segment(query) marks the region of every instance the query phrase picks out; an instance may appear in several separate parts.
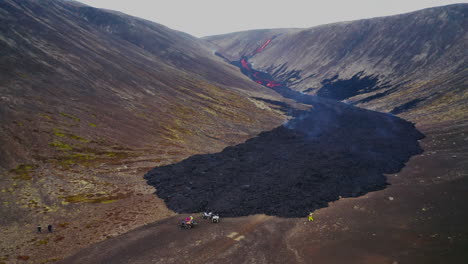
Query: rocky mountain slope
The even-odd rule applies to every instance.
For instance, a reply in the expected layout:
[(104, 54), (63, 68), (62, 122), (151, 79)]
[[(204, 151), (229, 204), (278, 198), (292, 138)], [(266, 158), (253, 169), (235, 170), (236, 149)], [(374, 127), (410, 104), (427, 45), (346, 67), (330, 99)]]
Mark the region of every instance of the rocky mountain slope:
[[(218, 151), (229, 145), (242, 142), (264, 130), (270, 129), (284, 122), (285, 116), (272, 105), (253, 98), (279, 99), (278, 95), (268, 89), (253, 83), (235, 68), (216, 56), (201, 40), (158, 24), (112, 11), (97, 9), (74, 2), (64, 1), (6, 0), (0, 2), (0, 117), (0, 143), (2, 147), (0, 158), (0, 210), (2, 229), (0, 251), (11, 257), (63, 254), (66, 250), (59, 250), (63, 245), (72, 244), (77, 248), (171, 214), (160, 200), (153, 195), (154, 189), (147, 186), (142, 176), (150, 168), (180, 160), (192, 154)], [(62, 232), (53, 238), (39, 238), (33, 241), (35, 225), (49, 223)], [(129, 214), (125, 208), (133, 208), (135, 213)], [(73, 230), (79, 230), (79, 234), (67, 235)]]
[[(54, 119), (85, 123), (88, 133), (77, 135), (83, 138), (114, 126), (122, 126), (121, 132), (113, 131), (112, 140), (141, 147), (163, 135), (167, 137), (188, 137), (173, 129), (183, 123), (190, 130), (195, 128), (197, 118), (217, 124), (224, 118), (231, 124), (249, 123), (248, 110), (256, 111), (256, 105), (233, 92), (240, 89), (252, 90), (253, 85), (233, 68), (223, 64), (196, 39), (186, 34), (173, 31), (161, 25), (119, 14), (84, 6), (78, 7), (59, 1), (49, 1), (39, 4), (35, 1), (3, 1), (2, 6), (2, 64), (2, 102), (3, 124), (18, 123), (9, 132), (18, 135), (19, 126), (27, 130), (34, 126), (23, 122), (21, 117), (13, 116), (19, 113), (29, 116), (32, 122), (38, 118), (46, 123)], [(40, 141), (20, 138), (16, 140), (3, 136), (4, 144), (8, 145), (7, 149), (17, 149), (5, 153), (0, 162), (6, 167), (11, 165), (25, 155), (30, 158), (31, 148), (41, 148), (42, 153), (44, 145)], [(210, 116), (210, 108), (224, 110), (224, 116)], [(128, 129), (140, 130), (139, 137), (129, 136)], [(213, 134), (198, 127), (200, 136)], [(102, 123), (96, 126), (89, 130), (89, 123)], [(236, 113), (242, 114), (242, 118), (233, 118)], [(55, 129), (66, 129), (56, 125)], [(204, 119), (197, 114), (205, 114)]]
[(466, 47), (468, 22), (466, 18), (468, 11), (468, 4), (455, 5), (432, 8), (401, 15), (324, 25), (306, 29), (278, 30), (258, 30), (208, 37), (204, 39), (220, 47), (217, 51), (230, 61), (237, 61), (249, 51), (272, 39), (263, 51), (251, 57), (249, 61), (256, 70), (271, 74), (275, 79), (298, 91), (350, 102), (366, 108), (397, 114), (418, 122), (451, 121), (467, 117), (467, 60)]

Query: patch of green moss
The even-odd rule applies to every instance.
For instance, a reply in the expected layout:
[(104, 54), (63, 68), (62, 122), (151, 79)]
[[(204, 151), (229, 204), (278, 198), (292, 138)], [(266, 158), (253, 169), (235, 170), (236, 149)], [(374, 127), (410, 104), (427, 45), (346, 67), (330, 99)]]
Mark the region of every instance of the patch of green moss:
[(54, 159), (53, 161), (64, 169), (68, 169), (72, 166), (77, 164), (88, 165), (88, 162), (97, 158), (97, 157), (91, 154), (85, 153), (76, 153), (72, 154)]
[(84, 161), (92, 160), (96, 159), (96, 156), (90, 154), (76, 153), (77, 154), (70, 155), (70, 159), (71, 158), (75, 160)]
[(91, 127), (97, 127), (97, 125), (95, 124), (90, 122), (90, 123), (87, 124)]
[(59, 129), (54, 128), (53, 131), (54, 135), (60, 137), (65, 137), (66, 135)]
[(90, 198), (85, 195), (75, 195), (71, 196), (62, 197), (60, 198), (64, 198), (67, 203), (82, 203), (93, 202), (93, 199)]
[(49, 146), (54, 147), (61, 150), (72, 150), (73, 148), (69, 145), (65, 143), (57, 141), (53, 141), (55, 142), (49, 143)]
[(128, 153), (124, 152), (108, 152), (104, 153), (105, 156), (113, 158), (124, 158), (128, 157)]
[(61, 112), (60, 114), (65, 117), (69, 118), (75, 121), (80, 122), (80, 118), (77, 117), (70, 114), (65, 113)]
[(45, 238), (45, 239), (37, 241), (35, 244), (36, 246), (47, 245), (49, 241), (49, 238)]
[(40, 263), (43, 264), (52, 263), (56, 262), (60, 260), (60, 258), (50, 258), (52, 259), (48, 259)]
[(14, 173), (16, 175), (12, 178), (14, 179), (23, 180), (29, 180), (33, 178), (30, 176), (30, 172), (36, 168), (38, 166), (34, 165), (22, 164), (20, 165), (19, 165), (14, 169), (10, 170), (10, 173)]
[(72, 139), (81, 141), (82, 142), (87, 143), (90, 141), (86, 139), (76, 135), (71, 134), (67, 134), (68, 137)]
[(66, 133), (66, 132), (61, 130), (61, 129), (54, 128), (53, 130), (53, 134), (58, 137), (65, 137), (76, 140), (86, 143), (89, 143), (90, 141), (84, 138), (70, 133)]
[(61, 166), (64, 169), (69, 169), (70, 167), (71, 166), (77, 164), (71, 160), (67, 159), (62, 159), (58, 161), (57, 160), (57, 164)]
[(43, 118), (51, 120), (53, 118), (51, 116), (44, 114), (40, 113), (39, 116), (43, 117)]
[(112, 203), (118, 200), (104, 200), (99, 203), (107, 204)]
[(98, 196), (98, 197), (92, 194), (79, 194), (75, 195), (62, 197), (59, 198), (63, 198), (67, 203), (105, 203), (105, 204), (114, 202), (118, 200), (119, 198), (123, 198), (123, 195), (105, 196)]
[(113, 147), (112, 146), (113, 150), (121, 150), (123, 151), (110, 151), (97, 149), (95, 148), (83, 147), (78, 150), (82, 153), (85, 153), (93, 155), (97, 157), (98, 158), (126, 158), (130, 156), (132, 154), (127, 151), (131, 149), (129, 149), (118, 147)]
[(112, 162), (119, 161), (122, 159), (128, 158), (132, 154), (127, 152), (117, 152), (105, 151), (92, 148), (88, 148), (84, 147), (79, 149), (77, 148), (73, 148), (73, 152), (67, 152), (68, 154), (52, 159), (46, 160), (56, 164), (62, 167), (62, 169), (70, 169), (71, 166), (76, 165), (80, 165), (90, 167), (99, 163), (108, 161), (108, 159), (112, 159)]
[(66, 228), (71, 224), (67, 222), (63, 222), (65, 223), (59, 223), (58, 226), (62, 228)]
[(37, 201), (32, 199), (28, 201), (27, 206), (31, 208), (35, 208), (39, 207), (39, 205)]
[(195, 134), (189, 129), (185, 128), (181, 120), (176, 119), (172, 125), (162, 127), (165, 129), (163, 137), (164, 138), (171, 141), (182, 142), (183, 142), (186, 136), (189, 136)]

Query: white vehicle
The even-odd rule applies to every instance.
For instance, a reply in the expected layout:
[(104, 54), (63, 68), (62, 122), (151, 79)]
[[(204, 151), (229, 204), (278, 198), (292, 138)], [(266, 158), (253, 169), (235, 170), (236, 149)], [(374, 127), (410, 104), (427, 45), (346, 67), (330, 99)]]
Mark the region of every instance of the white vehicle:
[(220, 219), (219, 215), (213, 215), (211, 219), (212, 223), (219, 223), (219, 219)]
[(211, 212), (203, 212), (202, 214), (202, 218), (205, 219), (211, 219), (213, 215), (213, 213)]

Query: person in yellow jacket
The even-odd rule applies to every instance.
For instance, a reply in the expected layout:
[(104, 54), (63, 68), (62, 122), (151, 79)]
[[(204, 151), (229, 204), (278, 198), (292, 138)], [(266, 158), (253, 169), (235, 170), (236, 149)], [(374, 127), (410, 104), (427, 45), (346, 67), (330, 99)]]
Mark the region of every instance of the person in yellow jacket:
[(308, 221), (311, 222), (309, 221), (314, 221), (313, 217), (313, 213), (311, 211), (308, 216)]

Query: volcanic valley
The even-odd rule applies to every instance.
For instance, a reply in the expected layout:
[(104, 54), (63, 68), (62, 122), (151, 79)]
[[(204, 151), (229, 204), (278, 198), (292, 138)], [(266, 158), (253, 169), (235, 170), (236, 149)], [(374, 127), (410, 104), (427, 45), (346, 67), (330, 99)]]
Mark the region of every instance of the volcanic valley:
[[(0, 263), (338, 263), (391, 264), (414, 263), (465, 263), (468, 259), (468, 84), (466, 46), (468, 35), (468, 3), (426, 9), (400, 15), (337, 23), (301, 29), (262, 29), (198, 38), (143, 19), (66, 0), (3, 0), (0, 4), (0, 92), (0, 141), (2, 148), (0, 159), (0, 224)], [(194, 216), (197, 224), (192, 230), (181, 230), (176, 225), (188, 216)], [(204, 210), (220, 214), (220, 222), (215, 224), (199, 216)], [(53, 232), (45, 231), (48, 224), (53, 225)], [(314, 220), (309, 222), (307, 217), (312, 211)]]

